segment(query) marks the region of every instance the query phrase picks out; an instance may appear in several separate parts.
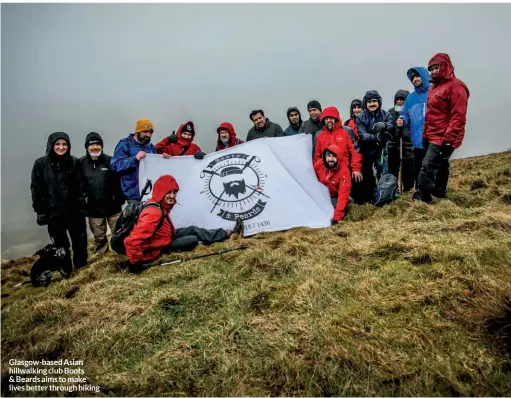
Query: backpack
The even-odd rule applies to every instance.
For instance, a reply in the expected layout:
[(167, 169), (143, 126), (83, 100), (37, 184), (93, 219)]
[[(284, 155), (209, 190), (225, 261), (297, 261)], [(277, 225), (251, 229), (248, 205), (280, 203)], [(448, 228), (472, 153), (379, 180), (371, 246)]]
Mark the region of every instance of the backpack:
[(150, 207), (155, 207), (161, 210), (161, 218), (156, 230), (158, 230), (163, 224), (165, 217), (163, 210), (160, 204), (155, 202), (146, 203), (140, 202), (132, 202), (127, 205), (122, 212), (117, 221), (110, 240), (110, 244), (112, 248), (116, 253), (126, 255), (126, 250), (124, 245), (124, 241), (129, 235), (135, 226), (138, 220), (138, 218), (143, 209)]
[(395, 197), (397, 193), (398, 183), (397, 178), (392, 174), (388, 173), (382, 175), (378, 182), (374, 199), (373, 204), (376, 206), (382, 206), (391, 202)]

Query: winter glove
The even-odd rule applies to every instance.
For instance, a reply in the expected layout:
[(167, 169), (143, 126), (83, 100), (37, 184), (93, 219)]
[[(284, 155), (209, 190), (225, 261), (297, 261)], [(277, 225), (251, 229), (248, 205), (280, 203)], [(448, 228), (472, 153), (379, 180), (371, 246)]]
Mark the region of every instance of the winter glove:
[(423, 138), (422, 141), (422, 147), (426, 150), (428, 150), (429, 146), (429, 142), (428, 138)]
[(46, 214), (37, 214), (37, 223), (39, 226), (43, 226), (48, 224), (48, 219)]
[(194, 156), (195, 159), (199, 159), (200, 160), (204, 158), (205, 154), (205, 153), (200, 151), (200, 152), (195, 153)]
[(385, 143), (390, 137), (390, 135), (388, 132), (384, 131), (380, 131), (376, 136), (377, 143), (381, 145)]
[(173, 131), (171, 135), (167, 137), (167, 138), (169, 142), (174, 144), (178, 142), (178, 138), (176, 134), (175, 135), (175, 131)]
[(451, 143), (447, 142), (444, 141), (441, 146), (440, 148), (440, 152), (443, 157), (447, 159), (451, 156), (454, 150), (454, 149)]
[(388, 128), (387, 127), (386, 123), (382, 122), (379, 122), (374, 124), (371, 131), (375, 134), (379, 134), (379, 133), (384, 131)]
[(332, 218), (331, 222), (331, 226), (338, 224), (338, 221), (337, 220), (333, 220)]

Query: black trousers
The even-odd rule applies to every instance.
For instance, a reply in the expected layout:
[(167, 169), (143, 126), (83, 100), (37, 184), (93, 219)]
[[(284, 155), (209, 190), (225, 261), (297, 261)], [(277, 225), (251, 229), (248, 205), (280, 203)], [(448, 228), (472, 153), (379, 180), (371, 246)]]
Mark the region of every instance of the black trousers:
[[(403, 189), (405, 192), (410, 190), (414, 187), (415, 177), (414, 179), (415, 155), (411, 141), (409, 137), (402, 137), (402, 177)], [(388, 161), (389, 173), (393, 174), (397, 178), (399, 178), (400, 160), (400, 140), (394, 141), (392, 140), (387, 143), (388, 155)]]
[(355, 190), (357, 198), (353, 198), (357, 204), (371, 203), (373, 202), (376, 188), (376, 178), (373, 169), (374, 164), (376, 168), (377, 159), (381, 152), (376, 156), (363, 154), (362, 166), (361, 171), (363, 178), (362, 182), (356, 183), (357, 187)]
[(198, 245), (199, 241), (206, 245), (208, 245), (226, 240), (229, 236), (228, 232), (223, 229), (210, 229), (210, 230), (193, 226), (182, 228), (178, 228), (171, 244), (164, 249), (165, 253), (180, 251), (187, 251), (192, 250)]
[(418, 179), (422, 165), (423, 160), (427, 151), (426, 149), (420, 148), (414, 148), (414, 164), (415, 162), (414, 169), (414, 179), (415, 187), (417, 190), (418, 186)]
[(68, 254), (69, 262), (71, 259), (70, 254), (70, 242), (68, 236), (68, 232), (71, 239), (72, 250), (73, 252), (73, 263), (75, 268), (80, 268), (87, 265), (88, 254), (87, 251), (87, 238), (85, 217), (80, 215), (67, 215), (69, 216), (50, 217), (48, 224), (48, 232), (55, 244), (65, 248)]
[(452, 154), (446, 157), (441, 154), (439, 145), (430, 144), (423, 160), (421, 170), (418, 179), (418, 186), (417, 190), (414, 194), (414, 198), (426, 202), (430, 202), (433, 196), (444, 198), (446, 195), (449, 176), (449, 160)]

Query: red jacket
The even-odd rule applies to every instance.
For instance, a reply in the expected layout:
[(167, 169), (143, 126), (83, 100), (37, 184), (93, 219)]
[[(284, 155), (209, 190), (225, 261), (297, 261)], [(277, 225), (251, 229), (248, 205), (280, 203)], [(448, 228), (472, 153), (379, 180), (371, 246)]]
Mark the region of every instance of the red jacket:
[[(180, 125), (177, 132), (178, 142), (174, 144), (168, 141), (168, 137), (166, 137), (156, 144), (156, 150), (158, 154), (167, 153), (172, 156), (176, 156), (193, 155), (198, 152), (202, 151), (198, 145), (193, 142), (195, 135), (195, 128), (193, 122), (190, 122), (184, 123)], [(182, 136), (182, 131), (187, 123), (190, 123), (193, 127), (191, 140), (185, 140)], [(187, 146), (187, 150), (183, 153), (183, 151)]]
[(325, 117), (333, 117), (338, 120), (334, 126), (332, 133), (325, 128), (319, 133), (316, 144), (313, 160), (314, 165), (319, 160), (320, 160), (325, 149), (332, 145), (336, 145), (340, 148), (341, 152), (344, 156), (338, 158), (339, 163), (343, 163), (343, 167), (351, 164), (353, 171), (361, 171), (361, 155), (357, 152), (347, 131), (343, 129), (339, 113), (335, 107), (328, 107), (322, 112), (321, 119), (321, 123), (324, 125), (323, 121)]
[(423, 130), (423, 138), (428, 138), (429, 142), (433, 144), (440, 145), (445, 141), (451, 143), (454, 149), (461, 146), (465, 133), (466, 118), (469, 90), (464, 82), (456, 78), (454, 72), (454, 68), (447, 54), (439, 53), (429, 61), (428, 68), (432, 65), (439, 64), (440, 68), (439, 74), (434, 78), (428, 95), (424, 129)]
[[(217, 145), (215, 151), (219, 151), (225, 149), (244, 143), (245, 141), (238, 139), (237, 138), (234, 128), (232, 124), (228, 122), (224, 122), (220, 124), (220, 125), (217, 129)], [(228, 131), (229, 133), (229, 141), (226, 147), (223, 143), (220, 139), (220, 130), (221, 130), (224, 129)]]
[(127, 256), (132, 264), (143, 262), (156, 260), (160, 255), (163, 248), (171, 243), (175, 234), (175, 229), (169, 217), (169, 213), (173, 206), (166, 205), (163, 201), (164, 196), (172, 190), (180, 190), (175, 178), (169, 175), (163, 175), (155, 182), (151, 199), (147, 202), (156, 202), (161, 204), (164, 214), (164, 220), (162, 225), (158, 230), (157, 227), (161, 219), (161, 210), (155, 207), (150, 207), (143, 209), (138, 218), (137, 223), (131, 233), (124, 241)]
[[(346, 158), (345, 150), (336, 145), (332, 145), (322, 151), (322, 158), (314, 163), (314, 169), (319, 181), (328, 188), (331, 198), (337, 197), (337, 204), (332, 219), (338, 221), (342, 220), (346, 213), (346, 208), (349, 201), (351, 186), (351, 177)], [(325, 159), (327, 150), (336, 154), (338, 161), (337, 166), (332, 169), (327, 168)], [(360, 171), (361, 165), (361, 155), (355, 151), (357, 160), (355, 171)], [(349, 137), (343, 142), (348, 142), (353, 146)]]
[(354, 132), (357, 139), (359, 139), (360, 138), (358, 132), (356, 124), (356, 119), (355, 121), (356, 115), (354, 118), (350, 118), (345, 124), (347, 126), (351, 128)]

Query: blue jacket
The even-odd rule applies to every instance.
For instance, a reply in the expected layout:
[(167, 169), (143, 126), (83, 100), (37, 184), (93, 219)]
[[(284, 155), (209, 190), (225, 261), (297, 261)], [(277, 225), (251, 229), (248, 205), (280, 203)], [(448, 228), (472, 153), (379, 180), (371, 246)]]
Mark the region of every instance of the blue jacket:
[[(391, 115), (386, 111), (381, 108), (381, 98), (376, 91), (368, 91), (363, 99), (363, 106), (365, 110), (357, 115), (356, 125), (359, 136), (360, 149), (360, 153), (368, 156), (367, 159), (377, 157), (381, 155), (382, 147), (377, 144), (376, 135), (372, 131), (374, 124), (378, 122), (384, 122), (388, 124), (388, 130), (392, 135), (395, 125), (395, 123)], [(380, 105), (379, 110), (375, 113), (369, 112), (366, 107), (368, 99), (377, 99)]]
[(416, 67), (408, 69), (407, 74), (411, 82), (411, 72), (414, 70), (418, 72), (422, 80), (422, 85), (418, 87), (414, 87), (414, 91), (407, 97), (400, 115), (404, 121), (404, 125), (409, 127), (412, 144), (414, 148), (422, 148), (422, 133), (425, 120), (425, 114), (428, 94), (430, 86), (429, 78), (429, 74), (426, 68), (422, 67)]
[[(284, 131), (284, 136), (288, 136), (298, 134), (301, 127), (303, 123), (299, 109), (296, 107), (289, 107), (286, 114), (290, 124)], [(299, 124), (298, 129), (295, 129), (291, 123), (289, 119), (289, 116), (292, 111), (298, 112), (299, 116)]]
[(130, 134), (129, 136), (120, 140), (115, 149), (110, 166), (115, 172), (120, 173), (122, 191), (127, 200), (139, 200), (140, 196), (138, 176), (139, 170), (139, 161), (135, 158), (138, 152), (143, 151), (149, 154), (156, 154), (156, 150), (154, 145), (150, 143), (146, 145), (138, 143), (134, 138), (134, 134)]

